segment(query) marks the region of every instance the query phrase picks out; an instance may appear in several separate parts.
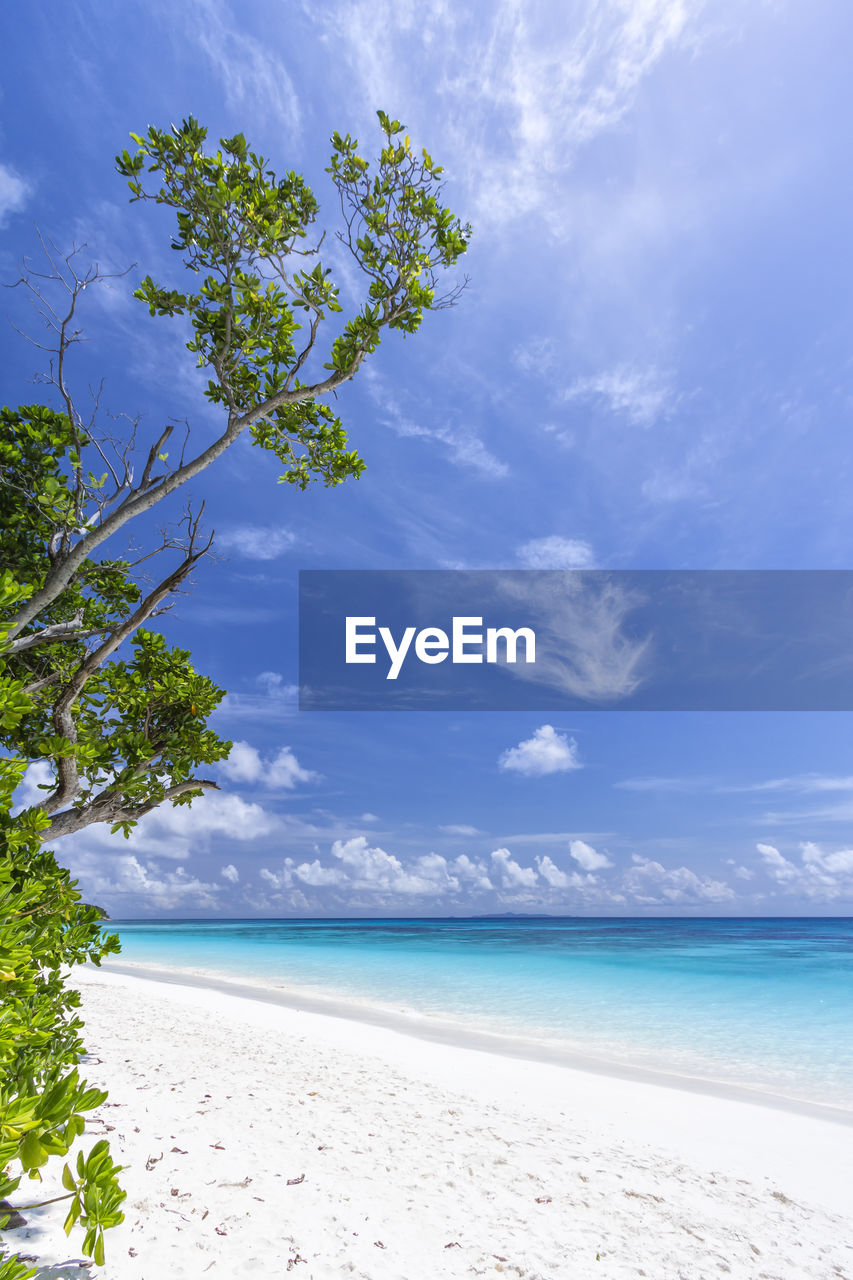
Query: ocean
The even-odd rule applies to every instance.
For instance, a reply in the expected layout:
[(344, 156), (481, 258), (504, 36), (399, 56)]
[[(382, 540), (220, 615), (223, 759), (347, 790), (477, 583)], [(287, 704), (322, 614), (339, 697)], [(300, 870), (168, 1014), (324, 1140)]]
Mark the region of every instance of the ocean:
[(164, 968), (272, 989), (292, 1002), (346, 1001), (360, 1016), (453, 1040), (479, 1033), (496, 1038), (491, 1046), (511, 1052), (596, 1062), (606, 1069), (650, 1071), (853, 1111), (853, 919), (610, 919), (504, 917), (475, 919), (156, 921), (109, 923), (122, 940), (122, 956), (105, 964)]

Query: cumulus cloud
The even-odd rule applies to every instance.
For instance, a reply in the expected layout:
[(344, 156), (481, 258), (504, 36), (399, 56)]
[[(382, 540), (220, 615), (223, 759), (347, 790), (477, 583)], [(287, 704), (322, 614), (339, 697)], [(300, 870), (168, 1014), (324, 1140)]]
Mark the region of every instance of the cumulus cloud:
[(570, 855), (585, 871), (592, 872), (609, 867), (613, 865), (607, 856), (598, 852), (591, 846), (579, 839), (570, 841)]
[(686, 867), (666, 868), (659, 862), (634, 855), (634, 865), (625, 876), (625, 884), (637, 903), (644, 905), (690, 904), (695, 905), (710, 902), (718, 903), (732, 900), (735, 896), (734, 891), (724, 882), (701, 876)]
[[(263, 867), (259, 873), (261, 881), (277, 894), (289, 894), (295, 885), (337, 889), (349, 896), (356, 892), (369, 894), (372, 900), (387, 902), (396, 896), (402, 898), (438, 898), (458, 893), (463, 886), (469, 892), (477, 893), (494, 890), (487, 865), (464, 854), (450, 860), (435, 852), (420, 855), (405, 864), (397, 856), (370, 842), (362, 835), (347, 839), (338, 839), (331, 846), (332, 863), (325, 863), (319, 857), (310, 862), (286, 857), (278, 868)], [(513, 888), (529, 884), (534, 872), (518, 867), (507, 855), (508, 864), (498, 857), (501, 883)]]
[(293, 869), (293, 874), (304, 884), (315, 887), (343, 884), (347, 879), (344, 872), (337, 868), (323, 866), (316, 858), (313, 862), (300, 864)]
[(560, 772), (566, 772), (581, 768), (576, 742), (547, 724), (535, 730), (532, 737), (503, 752), (498, 761), (500, 770), (516, 772), (528, 777), (538, 777)]
[(486, 891), (494, 888), (485, 864), (481, 861), (471, 859), (465, 853), (453, 860), (452, 865), (454, 873), (462, 881), (469, 883), (472, 889)]
[(292, 790), (299, 783), (311, 783), (320, 780), (322, 775), (301, 766), (290, 747), (284, 746), (273, 756), (263, 759), (257, 749), (244, 741), (236, 741), (227, 760), (219, 765), (220, 772), (231, 781), (262, 785), (268, 788)]
[(491, 853), (492, 866), (499, 879), (500, 887), (513, 889), (524, 888), (535, 888), (538, 879), (536, 870), (531, 867), (523, 867), (511, 857), (510, 851), (504, 848), (500, 848)]
[[(247, 802), (237, 795), (207, 791), (194, 801), (191, 808), (187, 806), (162, 805), (141, 819), (124, 844), (125, 849), (140, 857), (150, 856), (185, 862), (193, 854), (205, 850), (218, 839), (247, 843), (271, 835), (279, 825), (279, 819), (259, 805)], [(61, 838), (62, 856), (81, 850), (101, 850), (109, 854), (115, 850), (116, 840), (105, 824), (97, 824)]]
[(783, 883), (797, 879), (801, 872), (794, 864), (789, 861), (773, 846), (763, 843), (758, 843), (756, 847), (770, 875), (779, 882)]
[(262, 766), (259, 752), (247, 742), (241, 740), (234, 742), (228, 758), (220, 763), (218, 767), (220, 772), (231, 781), (238, 782), (252, 783), (258, 780), (262, 771)]
[(567, 538), (559, 535), (552, 535), (528, 541), (517, 549), (517, 559), (524, 568), (543, 570), (564, 570), (588, 568), (594, 564), (594, 554), (591, 545), (583, 540)]
[(240, 878), (239, 873), (235, 865), (229, 864), (221, 868), (220, 874), (223, 879), (233, 884), (237, 884)]
[(263, 561), (270, 561), (278, 558), (293, 546), (297, 539), (295, 534), (284, 528), (243, 525), (224, 530), (217, 535), (217, 544), (224, 550), (230, 550), (242, 558)]
[(209, 883), (190, 873), (183, 867), (164, 869), (153, 860), (142, 858), (133, 853), (115, 854), (115, 841), (113, 837), (111, 851), (75, 851), (69, 860), (72, 874), (78, 879), (85, 898), (104, 907), (113, 915), (119, 915), (130, 905), (134, 910), (154, 908), (167, 911), (179, 908), (188, 908), (218, 911), (221, 906), (222, 885)]
[(853, 875), (853, 849), (843, 849), (832, 852), (826, 852), (817, 844), (813, 842), (805, 842), (802, 846), (802, 857), (804, 866), (810, 869), (814, 868), (832, 875)]
[(553, 888), (565, 888), (571, 885), (573, 877), (559, 868), (548, 855), (536, 858), (539, 875)]
[(422, 896), (431, 896), (458, 889), (460, 883), (449, 871), (447, 861), (440, 855), (432, 853), (416, 858), (409, 867), (405, 867), (396, 855), (390, 854), (378, 846), (371, 847), (365, 837), (360, 836), (345, 840), (336, 840), (332, 846), (332, 855), (339, 860), (348, 873), (348, 883), (352, 888), (380, 890), (384, 892)]
[(775, 846), (759, 842), (756, 846), (768, 875), (786, 892), (799, 894), (814, 901), (832, 902), (840, 898), (853, 898), (853, 848), (828, 850), (812, 840), (800, 843), (800, 860), (798, 864), (783, 856)]

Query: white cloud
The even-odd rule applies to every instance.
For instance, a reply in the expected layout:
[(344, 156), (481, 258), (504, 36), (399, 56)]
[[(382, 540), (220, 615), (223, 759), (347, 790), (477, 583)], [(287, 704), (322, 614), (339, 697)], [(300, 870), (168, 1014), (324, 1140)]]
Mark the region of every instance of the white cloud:
[(441, 825), (439, 828), (444, 834), (467, 837), (471, 837), (481, 834), (476, 827), (465, 824), (449, 824), (447, 825)]
[(755, 872), (751, 869), (743, 865), (737, 864), (734, 859), (727, 859), (726, 864), (734, 868), (734, 874), (737, 879), (748, 881), (755, 878)]
[(311, 864), (304, 863), (295, 867), (293, 873), (302, 883), (315, 887), (343, 884), (346, 880), (346, 874), (338, 868), (323, 866), (316, 858)]
[(499, 877), (501, 886), (505, 888), (534, 888), (537, 883), (537, 871), (531, 867), (523, 867), (511, 857), (510, 851), (503, 847), (490, 853), (494, 870)]
[[(337, 900), (352, 903), (352, 895), (359, 892), (369, 894), (369, 902), (388, 902), (396, 898), (444, 898), (458, 893), (464, 883), (469, 892), (491, 891), (494, 887), (485, 864), (462, 855), (450, 861), (436, 852), (420, 855), (405, 864), (395, 855), (369, 842), (363, 835), (334, 841), (331, 847), (332, 865), (318, 859), (298, 863), (291, 857), (286, 857), (278, 869), (261, 868), (260, 879), (276, 894), (287, 894), (296, 882), (313, 887), (339, 889), (347, 895)], [(513, 862), (506, 851), (499, 851), (493, 858), (503, 886), (514, 888), (535, 884), (536, 873)]]
[(221, 868), (220, 874), (222, 878), (233, 884), (237, 884), (240, 878), (238, 870), (234, 864), (229, 864)]
[(359, 821), (363, 823), (375, 823), (380, 821), (379, 816), (370, 812), (365, 812), (360, 815)]
[(536, 857), (539, 874), (552, 888), (565, 888), (572, 884), (573, 877), (556, 866), (549, 856)]
[(370, 847), (366, 838), (361, 836), (345, 840), (336, 840), (332, 846), (332, 855), (340, 860), (349, 873), (349, 885), (355, 889), (370, 889), (402, 894), (421, 895), (438, 895), (449, 890), (458, 889), (459, 883), (448, 871), (446, 860), (438, 854), (428, 854), (415, 859), (410, 868), (406, 868), (397, 857), (378, 847)]
[(259, 752), (247, 742), (239, 740), (234, 742), (228, 758), (219, 764), (218, 769), (225, 777), (234, 782), (254, 783), (261, 776), (262, 766)]
[(581, 840), (571, 840), (570, 845), (570, 855), (585, 871), (592, 872), (609, 867), (613, 865), (607, 856), (596, 851), (592, 846)]
[(29, 765), (13, 797), (14, 806), (23, 809), (29, 808), (43, 803), (49, 792), (41, 789), (44, 785), (52, 788), (55, 784), (55, 780), (52, 770), (46, 761), (37, 761)]
[(783, 857), (776, 847), (759, 842), (756, 846), (770, 875), (779, 882), (784, 883), (799, 878), (800, 870), (792, 863)]
[(22, 210), (31, 194), (32, 189), (29, 183), (7, 165), (0, 163), (0, 229), (4, 226), (9, 216)]
[(848, 899), (853, 898), (853, 848), (827, 850), (811, 840), (800, 844), (801, 861), (799, 865), (784, 857), (775, 846), (760, 843), (756, 846), (768, 873), (785, 891), (803, 896), (814, 901), (832, 902), (841, 897)]
[(230, 781), (262, 785), (268, 788), (292, 790), (298, 783), (310, 783), (320, 780), (321, 775), (300, 765), (297, 758), (290, 747), (284, 746), (274, 756), (263, 759), (257, 749), (244, 741), (236, 741), (228, 758), (218, 768)]
[(79, 881), (84, 898), (104, 907), (115, 916), (128, 908), (168, 910), (187, 907), (217, 911), (221, 908), (222, 885), (208, 883), (189, 873), (182, 867), (165, 870), (152, 861), (144, 861), (132, 853), (75, 851), (69, 861), (69, 868)]
[(298, 541), (295, 534), (284, 528), (243, 525), (227, 529), (217, 534), (217, 545), (225, 550), (231, 550), (241, 558), (263, 561), (270, 561), (278, 558)]
[[(237, 795), (207, 790), (189, 806), (162, 805), (141, 819), (124, 844), (124, 848), (139, 856), (154, 856), (183, 861), (208, 847), (211, 842), (220, 838), (245, 843), (270, 835), (279, 825), (278, 818), (257, 804), (247, 802)], [(98, 824), (61, 838), (61, 851), (97, 849), (110, 853), (114, 852), (118, 838), (110, 833), (108, 825)]]
[(566, 538), (559, 535), (551, 535), (529, 541), (518, 548), (517, 557), (520, 564), (525, 568), (541, 570), (563, 570), (587, 568), (594, 564), (594, 554), (591, 546), (583, 540)]
[(625, 877), (625, 885), (637, 902), (643, 905), (695, 904), (729, 901), (735, 898), (734, 891), (724, 882), (700, 876), (687, 867), (665, 868), (661, 863), (634, 855), (634, 865)]
[(562, 393), (565, 401), (590, 400), (600, 402), (609, 412), (626, 417), (631, 424), (643, 427), (650, 427), (661, 418), (669, 417), (676, 406), (677, 400), (670, 381), (661, 371), (653, 367), (641, 368), (621, 365), (616, 368), (578, 379)]
[(282, 747), (277, 754), (267, 765), (264, 781), (269, 788), (277, 788), (292, 789), (299, 783), (309, 783), (319, 781), (322, 775), (314, 771), (306, 769), (300, 765), (295, 755), (289, 747)]
[(825, 852), (820, 846), (813, 842), (806, 842), (801, 846), (803, 863), (809, 870), (813, 869), (833, 875), (848, 876), (853, 876), (853, 849), (843, 849), (832, 852)]
[(490, 891), (494, 887), (490, 878), (485, 863), (473, 860), (465, 854), (461, 854), (451, 863), (454, 872), (460, 879), (469, 882), (474, 890)]
[(535, 731), (532, 737), (503, 752), (498, 762), (501, 770), (518, 772), (527, 777), (536, 777), (574, 770), (582, 767), (578, 754), (576, 742), (546, 723)]

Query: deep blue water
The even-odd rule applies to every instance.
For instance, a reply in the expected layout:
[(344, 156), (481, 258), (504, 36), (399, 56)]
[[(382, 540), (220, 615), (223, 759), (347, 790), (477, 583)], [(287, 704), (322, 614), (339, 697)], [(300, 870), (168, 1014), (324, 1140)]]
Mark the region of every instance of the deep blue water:
[(121, 961), (196, 971), (350, 1000), (470, 1028), (533, 1039), (599, 1058), (762, 1089), (788, 1096), (853, 1108), (853, 919), (681, 919), (494, 919), (490, 920), (147, 921), (114, 925), (124, 945)]

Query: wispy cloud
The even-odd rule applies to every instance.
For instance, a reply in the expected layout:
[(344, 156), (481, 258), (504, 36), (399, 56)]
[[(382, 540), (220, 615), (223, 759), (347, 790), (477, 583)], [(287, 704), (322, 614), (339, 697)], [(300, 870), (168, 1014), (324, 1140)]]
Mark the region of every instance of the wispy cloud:
[(641, 601), (641, 596), (611, 581), (606, 575), (590, 582), (568, 575), (555, 584), (548, 575), (529, 574), (522, 578), (519, 574), (507, 576), (499, 584), (500, 591), (515, 603), (521, 603), (537, 634), (537, 663), (523, 663), (507, 668), (513, 676), (592, 701), (609, 701), (631, 695), (643, 682), (651, 655), (651, 637), (632, 636), (624, 627), (629, 614)]
[(453, 101), (455, 123), (440, 141), (453, 172), (467, 182), (478, 226), (507, 224), (536, 213), (546, 218), (554, 234), (565, 235), (564, 204), (553, 196), (579, 149), (620, 122), (633, 105), (641, 83), (665, 53), (688, 40), (690, 22), (702, 6), (681, 0), (585, 1), (566, 21), (511, 0), (501, 0), (471, 12), (433, 0), (414, 9), (385, 0), (352, 0), (348, 3), (317, 5), (311, 14), (347, 61), (368, 102), (393, 102), (396, 113), (417, 120), (426, 85), (438, 84), (444, 97)]
[(471, 427), (442, 424), (426, 426), (413, 422), (395, 411), (392, 416), (384, 418), (384, 424), (392, 428), (398, 436), (405, 438), (417, 438), (437, 442), (445, 447), (453, 464), (474, 470), (487, 479), (502, 479), (509, 475), (509, 467), (490, 452), (483, 442)]
[(275, 560), (291, 548), (298, 540), (293, 532), (284, 528), (265, 526), (243, 525), (228, 528), (217, 534), (217, 545), (224, 550), (230, 550), (242, 558), (264, 561)]
[(561, 394), (564, 401), (589, 401), (600, 406), (607, 412), (624, 417), (633, 425), (645, 428), (651, 427), (659, 420), (670, 416), (679, 401), (669, 376), (653, 366), (643, 368), (629, 365), (622, 365), (577, 379)]
[(806, 773), (787, 777), (750, 782), (729, 783), (718, 777), (706, 775), (688, 776), (641, 776), (620, 780), (612, 785), (618, 789), (640, 792), (709, 792), (715, 794), (754, 794), (759, 795), (767, 793), (790, 794), (853, 793), (853, 776), (826, 775), (815, 773)]
[(11, 215), (20, 212), (24, 207), (32, 192), (32, 185), (13, 169), (0, 162), (0, 229), (4, 226)]
[(716, 779), (704, 777), (687, 777), (642, 776), (620, 780), (613, 784), (616, 789), (638, 792), (687, 793), (719, 789), (719, 783)]
[(199, 49), (205, 54), (222, 84), (228, 107), (243, 110), (250, 106), (252, 113), (265, 115), (293, 133), (298, 131), (301, 117), (298, 97), (285, 64), (275, 51), (273, 41), (266, 42), (247, 34), (241, 22), (233, 20), (228, 6), (221, 0), (193, 0), (186, 14), (194, 15), (188, 26)]
[(580, 539), (567, 538), (560, 535), (551, 535), (528, 541), (519, 547), (516, 554), (519, 562), (524, 568), (543, 570), (547, 569), (564, 570), (587, 568), (593, 566), (595, 558), (593, 550), (589, 543)]
[(217, 711), (216, 715), (228, 720), (245, 721), (277, 721), (290, 719), (297, 711), (298, 685), (287, 681), (280, 672), (267, 671), (261, 673), (255, 678), (254, 685), (247, 690), (228, 693)]

